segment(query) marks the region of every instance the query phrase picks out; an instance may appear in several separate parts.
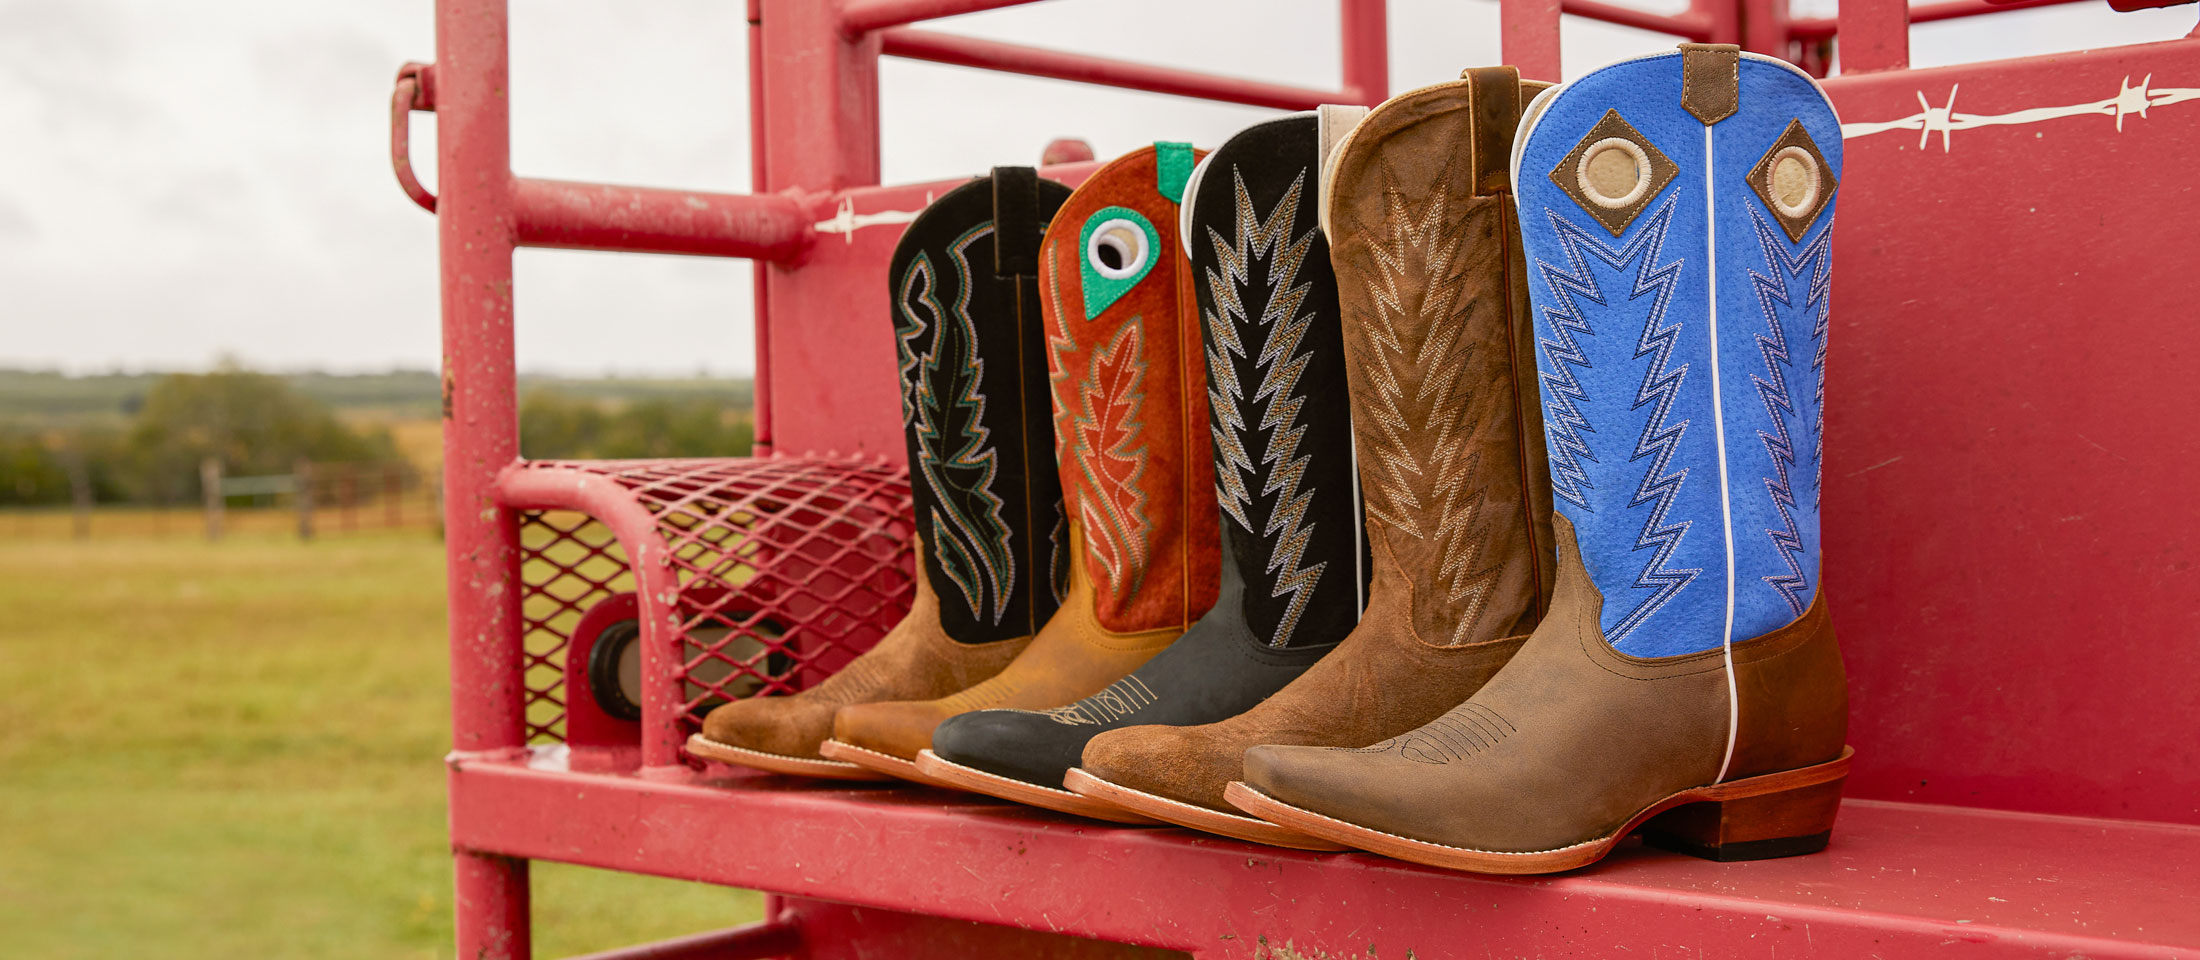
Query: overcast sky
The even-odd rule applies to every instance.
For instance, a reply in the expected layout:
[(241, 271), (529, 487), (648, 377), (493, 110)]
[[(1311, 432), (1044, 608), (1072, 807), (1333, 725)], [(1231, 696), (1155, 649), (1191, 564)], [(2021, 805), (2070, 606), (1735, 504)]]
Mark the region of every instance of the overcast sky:
[[(433, 369), (438, 357), (433, 220), (399, 193), (385, 160), (386, 106), (396, 66), (433, 57), (430, 0), (0, 0), (0, 313), (0, 365), (78, 370), (204, 368), (223, 355), (278, 369)], [(512, 7), (513, 165), (524, 174), (738, 192), (748, 189), (743, 3), (734, 0), (521, 0)], [(748, 265), (737, 261), (530, 250), (517, 256), (518, 360), (530, 372), (740, 374), (752, 369)], [(1083, 136), (1104, 158), (1157, 138), (1215, 144), (1265, 111), (888, 59), (882, 67), (884, 177), (893, 182), (963, 176), (999, 163), (1031, 163), (1050, 137)], [(937, 29), (1311, 86), (1335, 86), (1339, 69), (1334, 0), (1059, 0), (936, 22)], [(1929, 65), (2181, 36), (2193, 26), (2193, 7), (2117, 15), (2099, 2), (1916, 27), (1912, 61)], [(1391, 89), (1407, 89), (1498, 58), (1496, 0), (1391, 0)], [(1567, 19), (1563, 68), (1572, 76), (1609, 59), (1669, 46), (1673, 38)], [(432, 118), (421, 115), (414, 156), (433, 184)], [(1801, 14), (1831, 14), (1829, 0), (1798, 0)]]

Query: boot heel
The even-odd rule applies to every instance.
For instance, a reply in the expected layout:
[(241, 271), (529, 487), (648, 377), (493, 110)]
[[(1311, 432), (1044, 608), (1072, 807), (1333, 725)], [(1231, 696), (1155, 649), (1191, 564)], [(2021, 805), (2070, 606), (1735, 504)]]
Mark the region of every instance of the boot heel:
[(1640, 827), (1645, 844), (1718, 862), (1758, 860), (1814, 853), (1826, 848), (1838, 809), (1845, 777), (1803, 787), (1735, 799), (1692, 803), (1655, 815)]

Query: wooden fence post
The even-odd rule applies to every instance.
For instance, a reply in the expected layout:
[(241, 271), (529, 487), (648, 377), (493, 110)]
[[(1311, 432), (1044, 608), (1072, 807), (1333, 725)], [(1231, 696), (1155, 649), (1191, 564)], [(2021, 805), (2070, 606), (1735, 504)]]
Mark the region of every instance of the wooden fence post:
[(346, 463), (339, 466), (337, 473), (337, 498), (340, 511), (341, 529), (347, 533), (353, 532), (357, 525), (358, 502), (360, 498), (357, 479), (359, 466), (355, 463)]
[(383, 472), (382, 495), (385, 502), (385, 526), (392, 528), (401, 527), (403, 522), (402, 513), (402, 467), (398, 464), (393, 462), (384, 464)]
[(310, 461), (300, 459), (294, 462), (294, 484), (297, 515), (297, 528), (299, 539), (306, 541), (312, 540), (314, 531), (314, 499), (313, 466)]
[(202, 460), (200, 474), (205, 517), (206, 536), (209, 541), (218, 541), (222, 537), (225, 499), (222, 491), (223, 468), (219, 458), (209, 456)]

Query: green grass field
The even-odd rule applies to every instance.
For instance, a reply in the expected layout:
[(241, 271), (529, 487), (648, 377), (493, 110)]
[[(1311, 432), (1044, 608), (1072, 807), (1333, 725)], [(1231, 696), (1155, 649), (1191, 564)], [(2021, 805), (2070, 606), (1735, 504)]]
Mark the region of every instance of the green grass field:
[[(420, 530), (324, 538), (311, 544), (249, 532), (212, 545), (186, 536), (101, 536), (73, 542), (60, 521), (0, 529), (0, 870), (0, 955), (27, 957), (449, 957), (451, 893), (440, 758), (448, 745), (441, 546)], [(534, 869), (535, 955), (556, 957), (753, 921), (762, 911), (757, 894), (538, 863)]]

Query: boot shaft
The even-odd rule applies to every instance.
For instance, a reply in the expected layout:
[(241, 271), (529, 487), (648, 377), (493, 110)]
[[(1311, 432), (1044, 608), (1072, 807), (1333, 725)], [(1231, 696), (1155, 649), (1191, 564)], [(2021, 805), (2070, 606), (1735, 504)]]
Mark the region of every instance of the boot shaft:
[(1549, 488), (1543, 457), (1524, 269), (1507, 175), (1508, 148), (1525, 96), (1513, 68), (1469, 70), (1463, 79), (1402, 94), (1372, 111), (1333, 151), (1324, 182), (1323, 215), (1338, 279), (1359, 472), (1371, 539), (1379, 542), (1373, 603), (1409, 603), (1414, 634), (1429, 644), (1476, 643), (1529, 632), (1547, 607), (1552, 579)]
[(1218, 589), (1217, 518), (1205, 375), (1191, 272), (1180, 251), (1178, 206), (1199, 155), (1186, 144), (1163, 143), (1139, 149), (1103, 166), (1064, 202), (1048, 227), (1040, 257), (1047, 352), (1061, 481), (1069, 522), (1080, 526), (1081, 561), (1094, 591), (1093, 615), (1102, 628), (1118, 634), (1186, 626), (1212, 606)]
[(958, 642), (979, 643), (1032, 635), (1052, 615), (1063, 592), (1061, 485), (1053, 460), (1053, 419), (1044, 388), (1044, 339), (1037, 286), (1038, 250), (1047, 221), (1071, 191), (1028, 168), (1000, 168), (941, 196), (908, 226), (890, 263), (890, 283), (921, 569), (942, 629)]
[(1357, 624), (1365, 601), (1368, 569), (1348, 406), (1335, 401), (1346, 391), (1336, 280), (1316, 205), (1325, 129), (1349, 128), (1365, 108), (1326, 108), (1258, 124), (1235, 135), (1198, 167), (1183, 212), (1185, 248), (1197, 283), (1214, 451), (1215, 495), (1221, 512), (1222, 586), (1217, 609), (1229, 608), (1254, 639), (1271, 647), (1323, 645), (1341, 640)]
[(1599, 624), (1615, 649), (1644, 657), (1688, 654), (1748, 640), (1802, 617), (1818, 586), (1818, 493), (1832, 209), (1841, 163), (1839, 121), (1813, 80), (1780, 61), (1723, 48), (1685, 44), (1683, 50), (1616, 64), (1556, 89), (1537, 102), (1517, 148), (1516, 173), (1533, 280), (1551, 470), (1559, 511), (1574, 525), (1587, 575), (1603, 598)]

